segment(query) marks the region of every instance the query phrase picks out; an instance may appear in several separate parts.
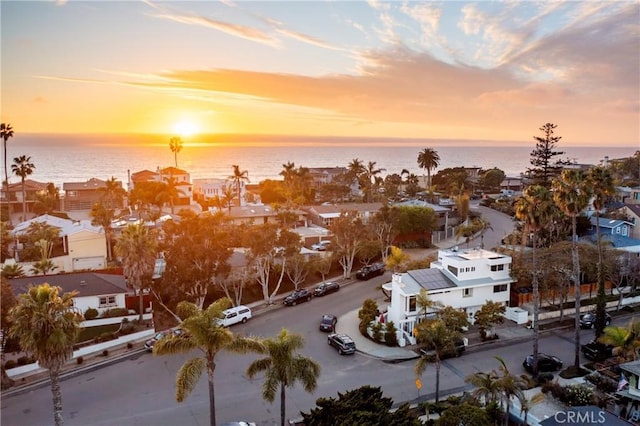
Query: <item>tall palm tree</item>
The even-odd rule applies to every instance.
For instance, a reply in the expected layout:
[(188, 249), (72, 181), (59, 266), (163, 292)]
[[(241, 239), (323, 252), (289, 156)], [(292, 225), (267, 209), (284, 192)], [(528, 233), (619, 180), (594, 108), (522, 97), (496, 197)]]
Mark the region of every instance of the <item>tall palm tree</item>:
[(183, 191), (180, 188), (175, 178), (172, 175), (164, 184), (161, 190), (157, 196), (159, 201), (168, 202), (170, 207), (171, 214), (174, 214), (175, 201), (180, 195), (184, 195)]
[(578, 170), (568, 169), (563, 171), (559, 179), (557, 178), (552, 181), (553, 197), (556, 203), (567, 216), (571, 217), (572, 225), (572, 261), (573, 265), (572, 276), (572, 280), (575, 286), (575, 343), (574, 366), (576, 370), (580, 370), (580, 323), (581, 291), (580, 268), (579, 256), (577, 242), (577, 217), (587, 206), (591, 196), (591, 192), (582, 172)]
[(539, 282), (539, 277), (536, 264), (537, 258), (537, 235), (547, 224), (553, 208), (552, 196), (548, 189), (540, 185), (535, 185), (527, 188), (522, 196), (517, 201), (515, 207), (515, 216), (524, 223), (525, 236), (531, 233), (532, 239), (532, 277), (533, 299), (533, 328), (534, 332), (533, 347), (533, 374), (537, 376), (539, 339), (539, 326), (538, 322), (540, 307)]
[[(454, 329), (450, 329), (442, 319), (430, 319), (420, 323), (416, 327), (416, 336), (418, 344), (423, 348), (433, 354), (433, 360), (436, 369), (435, 402), (438, 403), (439, 399), (440, 371), (441, 361), (445, 353), (455, 351), (455, 341), (461, 337), (461, 333)], [(415, 366), (415, 372), (418, 377), (422, 375), (431, 361), (431, 357), (424, 353), (418, 360)]]
[(605, 288), (605, 283), (603, 267), (603, 249), (601, 241), (601, 237), (599, 220), (601, 210), (605, 208), (605, 203), (609, 197), (615, 194), (615, 189), (612, 176), (610, 170), (603, 167), (594, 167), (589, 170), (587, 178), (593, 193), (592, 201), (594, 209), (596, 221), (596, 233), (598, 253), (597, 275), (598, 285), (598, 290), (596, 308), (595, 337), (598, 338), (603, 332), (605, 325), (605, 311), (606, 307)]
[(73, 347), (79, 332), (82, 315), (75, 310), (73, 297), (78, 293), (74, 292), (59, 295), (60, 288), (45, 284), (29, 287), (28, 292), (19, 296), (18, 304), (10, 311), (12, 326), (10, 330), (10, 335), (18, 339), (23, 350), (33, 355), (41, 367), (48, 368), (53, 398), (54, 418), (55, 425), (63, 425), (63, 412), (62, 396), (59, 381), (59, 376), (61, 369), (73, 354)]
[(175, 166), (177, 169), (178, 165), (177, 158), (177, 154), (181, 151), (183, 146), (183, 142), (181, 138), (179, 137), (171, 137), (169, 145), (171, 150), (174, 154)]
[(144, 312), (144, 297), (143, 290), (150, 285), (155, 266), (158, 244), (156, 237), (147, 227), (142, 224), (130, 224), (123, 230), (116, 243), (115, 249), (116, 254), (122, 258), (123, 272), (128, 286), (138, 292), (139, 296), (139, 320), (142, 321)]
[(375, 179), (379, 174), (387, 169), (381, 168), (376, 168), (377, 162), (373, 161), (369, 161), (367, 165), (364, 169), (364, 178), (366, 182), (367, 199), (368, 203), (372, 201), (371, 196), (372, 198), (372, 190)]
[(231, 213), (231, 209), (235, 195), (232, 187), (228, 186), (225, 186), (223, 190), (221, 201), (222, 201), (223, 205), (227, 207), (229, 215)]
[(423, 319), (426, 319), (428, 313), (430, 309), (443, 307), (439, 301), (435, 301), (430, 298), (428, 293), (425, 289), (421, 289), (419, 293), (416, 297), (416, 303), (418, 307), (422, 310)]
[(504, 422), (505, 426), (508, 426), (509, 422), (509, 414), (512, 396), (521, 401), (525, 399), (523, 389), (526, 389), (527, 385), (525, 379), (515, 375), (510, 372), (503, 358), (496, 356), (495, 358), (499, 361), (500, 365), (499, 370), (501, 374), (500, 376), (498, 385), (503, 396), (504, 396), (505, 408), (505, 417)]
[(21, 178), (22, 192), (22, 204), (23, 220), (26, 220), (26, 196), (25, 183), (26, 177), (31, 175), (36, 167), (31, 161), (31, 157), (23, 155), (22, 156), (13, 158), (14, 165), (13, 163), (11, 167), (13, 173)]
[(122, 186), (122, 184), (113, 176), (105, 181), (105, 187), (99, 189), (102, 194), (102, 198), (106, 203), (109, 208), (121, 207), (121, 202), (122, 198), (126, 195), (126, 191)]
[(203, 373), (206, 369), (208, 381), (210, 425), (216, 426), (214, 374), (216, 367), (215, 357), (223, 350), (241, 353), (263, 350), (261, 343), (255, 339), (235, 336), (232, 332), (218, 321), (223, 316), (222, 311), (231, 306), (231, 300), (224, 298), (216, 301), (203, 310), (192, 303), (183, 301), (178, 304), (177, 311), (178, 316), (183, 319), (179, 326), (183, 333), (161, 339), (153, 346), (153, 355), (171, 355), (181, 353), (191, 353), (195, 350), (199, 351), (200, 355), (186, 361), (177, 372), (176, 381), (176, 398), (177, 402), (183, 402), (194, 389)]
[(94, 226), (100, 226), (104, 229), (107, 246), (107, 257), (108, 261), (112, 261), (112, 248), (113, 230), (112, 223), (115, 217), (115, 210), (101, 201), (93, 205), (89, 215), (91, 219), (91, 224)]
[(296, 352), (304, 346), (304, 339), (300, 334), (290, 333), (286, 329), (282, 329), (277, 338), (270, 338), (261, 340), (264, 348), (260, 353), (267, 356), (256, 360), (249, 365), (246, 372), (248, 377), (252, 378), (261, 372), (265, 373), (262, 396), (266, 401), (273, 402), (279, 387), (280, 395), (281, 426), (285, 425), (286, 410), (285, 393), (287, 387), (292, 388), (298, 380), (307, 392), (313, 392), (317, 385), (317, 379), (320, 373), (320, 364)]
[(233, 174), (228, 177), (234, 184), (236, 188), (237, 195), (238, 201), (238, 206), (242, 205), (241, 200), (241, 182), (249, 182), (248, 171), (244, 170), (240, 170), (240, 165), (232, 165)]
[(439, 164), (440, 158), (438, 154), (434, 149), (430, 148), (424, 148), (418, 155), (417, 162), (419, 166), (427, 171), (428, 180), (427, 184), (429, 189), (431, 188), (431, 170), (437, 168)]
[(11, 125), (7, 123), (0, 123), (0, 137), (2, 137), (3, 143), (4, 165), (5, 177), (5, 181), (6, 189), (8, 190), (9, 183), (8, 176), (7, 152), (7, 143), (9, 138), (13, 137), (14, 133)]

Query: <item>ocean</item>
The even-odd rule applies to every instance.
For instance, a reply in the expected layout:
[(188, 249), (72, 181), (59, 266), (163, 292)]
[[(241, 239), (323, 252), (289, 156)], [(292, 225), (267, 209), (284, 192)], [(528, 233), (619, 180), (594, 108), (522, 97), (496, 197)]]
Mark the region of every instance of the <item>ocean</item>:
[[(432, 174), (445, 168), (462, 166), (488, 169), (497, 167), (511, 177), (516, 177), (530, 167), (530, 153), (535, 147), (534, 140), (527, 146), (506, 146), (498, 142), (484, 141), (458, 141), (371, 139), (328, 138), (325, 143), (321, 138), (294, 139), (290, 137), (262, 139), (256, 137), (255, 141), (247, 140), (233, 140), (234, 145), (219, 143), (207, 145), (206, 140), (185, 141), (185, 145), (178, 155), (178, 167), (189, 172), (192, 178), (225, 178), (232, 174), (232, 165), (239, 165), (241, 170), (247, 170), (250, 183), (258, 183), (265, 179), (279, 179), (284, 163), (293, 162), (296, 166), (313, 167), (347, 166), (353, 159), (359, 159), (366, 165), (370, 161), (376, 162), (376, 167), (384, 169), (382, 176), (407, 170), (420, 176), (425, 172), (417, 166), (417, 156), (423, 148), (435, 149), (440, 157), (440, 164)], [(154, 171), (159, 167), (175, 166), (174, 156), (169, 147), (169, 137), (111, 136), (85, 135), (64, 136), (22, 135), (16, 133), (8, 142), (7, 152), (9, 168), (15, 156), (28, 155), (36, 168), (30, 178), (42, 182), (52, 182), (61, 189), (64, 182), (83, 182), (93, 177), (104, 180), (114, 177), (126, 184), (129, 174), (146, 169)], [(560, 157), (581, 164), (600, 164), (606, 156), (612, 159), (632, 156), (639, 148), (627, 147), (563, 147), (561, 140), (556, 149), (566, 153)], [(10, 173), (10, 183), (18, 182), (20, 178)]]

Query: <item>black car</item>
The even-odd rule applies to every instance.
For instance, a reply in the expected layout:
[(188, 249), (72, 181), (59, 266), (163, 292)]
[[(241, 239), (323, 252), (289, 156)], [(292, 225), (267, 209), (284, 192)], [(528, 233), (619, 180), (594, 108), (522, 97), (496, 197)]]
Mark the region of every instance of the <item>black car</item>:
[[(441, 354), (441, 359), (461, 356), (465, 351), (468, 344), (468, 339), (464, 338), (460, 338), (455, 341), (453, 346), (449, 350), (445, 351)], [(428, 347), (424, 347), (420, 349), (420, 354), (424, 357), (429, 361), (435, 361), (436, 357), (435, 351)]]
[(581, 349), (586, 358), (593, 361), (603, 361), (613, 356), (613, 352), (614, 346), (606, 344), (601, 343), (597, 341), (593, 341), (582, 345)]
[(384, 274), (385, 270), (385, 267), (383, 263), (374, 263), (373, 265), (367, 266), (362, 267), (356, 274), (356, 278), (362, 280), (367, 280), (376, 276)]
[(306, 289), (301, 289), (294, 291), (286, 297), (283, 301), (284, 304), (290, 306), (294, 306), (300, 303), (307, 302), (312, 298), (312, 294)]
[[(596, 320), (596, 315), (593, 311), (582, 315), (580, 319), (580, 328), (594, 328)], [(610, 325), (611, 321), (611, 316), (607, 313), (605, 313), (605, 326)]]
[(337, 349), (340, 355), (347, 354), (352, 354), (356, 352), (356, 347), (355, 343), (348, 335), (344, 334), (339, 334), (333, 333), (328, 336), (328, 344), (333, 347)]
[(323, 315), (319, 325), (319, 330), (324, 331), (333, 332), (337, 323), (337, 319), (334, 315), (326, 314), (324, 315)]
[[(563, 364), (562, 360), (554, 356), (542, 353), (538, 353), (538, 372), (551, 372), (556, 371), (562, 368)], [(527, 372), (532, 373), (533, 371), (533, 355), (528, 355), (523, 362), (523, 366)]]
[(314, 291), (314, 296), (324, 296), (324, 295), (339, 291), (340, 287), (338, 283), (334, 282), (325, 282), (327, 283), (322, 283), (315, 288)]

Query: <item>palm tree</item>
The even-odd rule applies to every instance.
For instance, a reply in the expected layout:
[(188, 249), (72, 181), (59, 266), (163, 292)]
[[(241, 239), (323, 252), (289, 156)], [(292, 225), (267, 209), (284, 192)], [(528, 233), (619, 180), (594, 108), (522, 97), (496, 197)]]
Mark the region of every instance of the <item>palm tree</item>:
[(430, 298), (428, 293), (425, 289), (421, 289), (419, 293), (416, 297), (416, 303), (418, 307), (422, 310), (423, 314), (423, 318), (426, 319), (429, 310), (435, 308), (439, 308), (443, 306), (439, 301), (435, 301)]
[(476, 402), (482, 401), (485, 406), (491, 403), (496, 402), (501, 392), (500, 383), (500, 378), (494, 369), (490, 373), (480, 371), (466, 377), (465, 381), (475, 387), (471, 394), (472, 399)]
[(602, 334), (605, 326), (606, 301), (605, 294), (605, 283), (603, 267), (603, 248), (602, 246), (599, 219), (601, 210), (604, 209), (607, 198), (615, 194), (615, 189), (610, 170), (602, 167), (594, 167), (589, 170), (588, 178), (589, 184), (593, 192), (593, 197), (592, 201), (594, 209), (596, 221), (596, 231), (598, 254), (597, 274), (598, 286), (596, 309), (595, 336), (597, 338)]
[(571, 217), (572, 223), (572, 261), (573, 265), (572, 276), (572, 280), (575, 286), (575, 343), (574, 368), (579, 371), (580, 367), (580, 323), (581, 291), (580, 268), (579, 257), (577, 243), (577, 217), (587, 206), (591, 196), (591, 192), (589, 187), (586, 183), (582, 172), (578, 170), (569, 169), (563, 171), (559, 179), (554, 179), (552, 183), (554, 201), (567, 216)]
[(500, 390), (504, 397), (505, 407), (505, 418), (504, 422), (505, 426), (509, 425), (509, 414), (512, 396), (521, 401), (525, 398), (524, 395), (523, 389), (526, 389), (527, 384), (523, 378), (511, 374), (506, 365), (505, 361), (501, 357), (497, 356), (495, 358), (499, 361), (500, 365), (499, 369), (501, 374), (498, 384)]
[(515, 207), (515, 214), (516, 218), (524, 222), (524, 231), (523, 235), (531, 234), (532, 238), (532, 277), (533, 299), (533, 328), (534, 332), (533, 347), (533, 374), (537, 376), (539, 337), (539, 326), (538, 322), (540, 307), (539, 282), (536, 263), (537, 245), (537, 235), (547, 224), (553, 208), (551, 194), (548, 189), (540, 185), (535, 185), (527, 188), (522, 197), (517, 200)]
[(4, 163), (5, 177), (5, 181), (6, 189), (8, 190), (9, 183), (8, 176), (7, 153), (7, 143), (9, 138), (13, 137), (14, 132), (10, 124), (6, 123), (0, 123), (0, 137), (2, 137), (3, 143)]
[(79, 332), (82, 315), (75, 310), (73, 297), (78, 293), (74, 292), (59, 295), (60, 288), (51, 286), (46, 283), (36, 287), (29, 287), (28, 292), (19, 296), (18, 304), (10, 312), (13, 323), (9, 335), (18, 339), (23, 350), (33, 355), (40, 366), (48, 369), (53, 397), (54, 421), (56, 425), (63, 425), (62, 409), (62, 396), (59, 381), (59, 376), (61, 369), (73, 354), (73, 347)]
[[(455, 351), (455, 341), (461, 337), (461, 333), (456, 330), (450, 329), (442, 319), (431, 319), (422, 322), (416, 326), (416, 339), (423, 349), (433, 353), (433, 360), (435, 364), (436, 372), (435, 397), (435, 402), (438, 403), (439, 399), (440, 370), (443, 354)], [(418, 377), (422, 375), (431, 361), (430, 357), (425, 352), (418, 360), (415, 366), (415, 372)]]
[(241, 182), (249, 182), (248, 171), (241, 171), (239, 165), (232, 165), (233, 170), (233, 174), (228, 177), (235, 185), (238, 199), (238, 206), (242, 205), (241, 200)]
[(618, 356), (622, 356), (628, 361), (637, 361), (639, 356), (638, 351), (640, 348), (640, 319), (633, 318), (626, 326), (611, 326), (605, 327), (603, 333), (598, 339), (599, 342), (614, 346), (614, 353)]
[(277, 338), (270, 338), (262, 340), (263, 349), (260, 353), (267, 355), (251, 363), (247, 369), (246, 374), (250, 378), (261, 372), (265, 373), (262, 396), (266, 400), (273, 403), (279, 386), (280, 394), (281, 426), (285, 425), (286, 408), (285, 399), (287, 387), (292, 388), (298, 380), (306, 391), (311, 393), (315, 390), (320, 372), (320, 364), (296, 352), (304, 346), (304, 339), (300, 334), (290, 333), (286, 329), (282, 329)]
[(419, 166), (427, 171), (428, 180), (427, 184), (429, 189), (431, 188), (431, 170), (437, 168), (439, 164), (440, 158), (438, 154), (434, 149), (430, 148), (424, 148), (418, 155), (417, 161)]
[(115, 210), (101, 201), (93, 205), (93, 206), (89, 214), (92, 226), (100, 226), (104, 229), (107, 246), (107, 258), (109, 262), (112, 260), (112, 243), (113, 233), (112, 222), (115, 217)]
[(177, 169), (178, 165), (177, 158), (177, 154), (181, 151), (183, 146), (183, 142), (181, 138), (179, 137), (172, 137), (169, 144), (171, 150), (174, 154), (175, 166)]
[(26, 199), (25, 180), (27, 176), (31, 175), (36, 167), (31, 161), (31, 157), (23, 155), (22, 156), (13, 158), (14, 163), (11, 167), (13, 173), (21, 178), (22, 192), (22, 204), (23, 220), (26, 220)]
[(235, 197), (234, 193), (233, 188), (229, 186), (225, 186), (223, 190), (221, 201), (223, 204), (223, 206), (226, 206), (230, 215), (231, 212), (231, 208), (233, 204), (233, 201)]
[(139, 296), (139, 320), (142, 321), (144, 312), (144, 298), (143, 289), (147, 288), (151, 282), (151, 278), (154, 272), (158, 243), (154, 234), (145, 226), (141, 224), (131, 224), (123, 230), (116, 243), (115, 248), (116, 254), (122, 258), (123, 272), (128, 286), (138, 292)]
[(192, 303), (183, 301), (178, 304), (177, 311), (178, 316), (183, 319), (179, 326), (183, 333), (161, 339), (153, 346), (153, 355), (171, 355), (181, 353), (189, 353), (195, 350), (200, 351), (201, 355), (187, 360), (178, 370), (176, 378), (176, 398), (177, 402), (183, 402), (194, 389), (203, 372), (206, 370), (208, 381), (210, 422), (211, 426), (216, 425), (214, 375), (216, 367), (215, 359), (217, 354), (224, 350), (242, 353), (262, 350), (262, 346), (258, 340), (236, 336), (218, 321), (223, 316), (222, 311), (231, 306), (231, 300), (224, 298), (216, 301), (203, 310)]
[(157, 196), (158, 200), (167, 201), (169, 202), (171, 214), (174, 215), (174, 209), (175, 201), (181, 194), (184, 195), (183, 191), (179, 188), (178, 183), (172, 175), (164, 184), (161, 190)]
[(367, 201), (371, 203), (372, 190), (375, 179), (379, 174), (387, 169), (381, 168), (376, 168), (376, 162), (370, 160), (367, 165), (364, 169), (364, 173), (363, 174), (366, 181)]
[(121, 203), (119, 201), (126, 195), (126, 191), (122, 186), (122, 184), (113, 176), (105, 181), (105, 187), (101, 188), (102, 196), (101, 198), (105, 200), (108, 207), (110, 208), (121, 207)]

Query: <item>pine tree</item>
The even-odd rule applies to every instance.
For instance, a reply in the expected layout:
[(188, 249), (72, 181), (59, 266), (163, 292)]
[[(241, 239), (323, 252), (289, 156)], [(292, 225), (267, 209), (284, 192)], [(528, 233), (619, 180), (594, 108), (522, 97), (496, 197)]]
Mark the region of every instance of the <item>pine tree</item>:
[(532, 185), (540, 185), (546, 188), (550, 188), (552, 179), (560, 174), (563, 164), (568, 164), (568, 161), (557, 160), (553, 162), (553, 159), (566, 153), (563, 151), (555, 151), (555, 147), (560, 140), (562, 136), (554, 136), (554, 129), (558, 126), (551, 123), (547, 123), (538, 129), (545, 135), (542, 137), (538, 136), (534, 136), (536, 143), (536, 148), (530, 153), (530, 163), (533, 167), (526, 170), (528, 174), (532, 179)]

